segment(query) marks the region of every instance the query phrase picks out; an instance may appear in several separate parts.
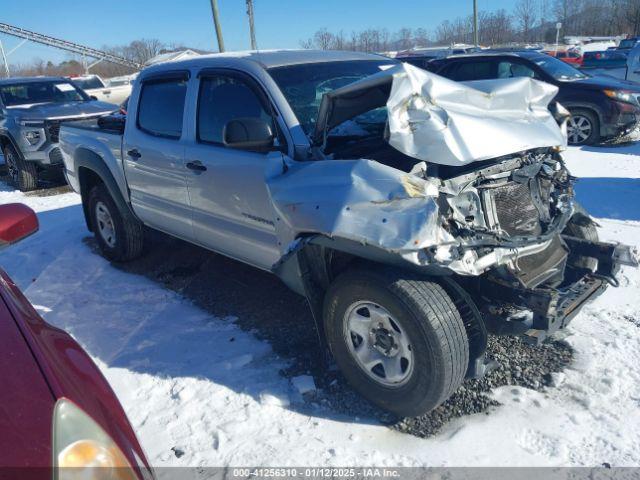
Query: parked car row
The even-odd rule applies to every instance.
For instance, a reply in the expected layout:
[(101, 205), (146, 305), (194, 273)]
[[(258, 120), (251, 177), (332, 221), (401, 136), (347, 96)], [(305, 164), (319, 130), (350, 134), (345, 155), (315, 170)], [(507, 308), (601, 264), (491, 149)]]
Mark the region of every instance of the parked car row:
[(130, 95), (132, 87), (132, 79), (124, 77), (106, 82), (102, 78), (97, 75), (84, 75), (86, 76), (70, 77), (71, 82), (72, 81), (94, 99), (110, 103), (119, 105)]
[(640, 86), (608, 77), (590, 76), (577, 69), (546, 54), (531, 51), (509, 52), (487, 52), (455, 56), (434, 60), (428, 64), (429, 70), (447, 78), (458, 81), (468, 81), (522, 77), (532, 78), (558, 87), (558, 93), (555, 100), (570, 111), (571, 117), (568, 126), (568, 142), (575, 145), (592, 145), (604, 139), (624, 134), (634, 129), (640, 121)]

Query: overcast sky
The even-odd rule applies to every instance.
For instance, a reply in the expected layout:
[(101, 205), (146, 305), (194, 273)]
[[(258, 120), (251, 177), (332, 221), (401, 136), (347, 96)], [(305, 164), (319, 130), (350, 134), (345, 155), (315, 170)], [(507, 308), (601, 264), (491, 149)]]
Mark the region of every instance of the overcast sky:
[[(139, 38), (156, 38), (167, 43), (182, 44), (205, 50), (217, 50), (209, 0), (0, 0), (0, 22), (97, 48), (107, 45), (122, 45)], [(298, 48), (300, 40), (307, 39), (318, 29), (325, 27), (334, 32), (342, 29), (346, 33), (371, 27), (387, 28), (391, 33), (403, 27), (428, 29), (432, 32), (442, 20), (468, 15), (472, 10), (472, 0), (437, 1), (428, 0), (254, 0), (258, 48)], [(241, 50), (250, 47), (244, 0), (218, 0), (227, 50)], [(66, 52), (28, 42), (9, 57), (9, 63), (28, 63), (37, 58), (58, 62), (70, 56)], [(479, 10), (512, 9), (516, 0), (478, 0)], [(5, 50), (10, 50), (19, 43), (20, 39), (0, 34)]]

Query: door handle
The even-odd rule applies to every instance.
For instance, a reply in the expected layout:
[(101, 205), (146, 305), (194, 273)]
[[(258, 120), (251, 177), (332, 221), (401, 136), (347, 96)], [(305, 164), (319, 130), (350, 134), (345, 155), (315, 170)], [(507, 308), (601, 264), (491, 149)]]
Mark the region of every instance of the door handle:
[(207, 167), (204, 165), (199, 161), (194, 161), (192, 162), (188, 162), (186, 165), (187, 168), (194, 171), (202, 172), (207, 170)]
[(132, 158), (132, 159), (137, 160), (142, 156), (140, 152), (136, 149), (132, 149), (127, 151), (127, 155)]

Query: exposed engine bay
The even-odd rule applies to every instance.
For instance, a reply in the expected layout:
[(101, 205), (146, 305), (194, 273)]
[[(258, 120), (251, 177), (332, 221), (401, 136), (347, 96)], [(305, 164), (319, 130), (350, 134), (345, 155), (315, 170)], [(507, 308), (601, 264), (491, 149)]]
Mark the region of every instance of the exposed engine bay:
[[(482, 323), (495, 333), (522, 334), (526, 332), (538, 341), (551, 332), (566, 325), (582, 304), (616, 282), (615, 276), (620, 264), (638, 265), (628, 247), (600, 242), (584, 233), (584, 229), (595, 231), (593, 220), (574, 202), (574, 181), (559, 154), (566, 144), (566, 111), (560, 105), (550, 105), (557, 88), (531, 79), (474, 82), (472, 88), (406, 65), (393, 68), (324, 95), (314, 136), (316, 161), (289, 163), (286, 176), (274, 175), (267, 183), (278, 216), (275, 229), (286, 250), (275, 271), (309, 243), (353, 253), (379, 262), (402, 264), (429, 274), (451, 279), (446, 284), (463, 288), (456, 294), (482, 307)], [(348, 125), (351, 118), (380, 109), (386, 104), (387, 121)]]

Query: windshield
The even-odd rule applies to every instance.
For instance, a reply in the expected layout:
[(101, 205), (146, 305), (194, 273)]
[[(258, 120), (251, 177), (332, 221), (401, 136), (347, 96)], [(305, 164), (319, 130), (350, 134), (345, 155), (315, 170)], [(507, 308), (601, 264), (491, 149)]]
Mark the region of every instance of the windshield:
[(634, 47), (637, 41), (638, 40), (632, 39), (626, 39), (621, 41), (618, 48), (623, 49), (630, 49)]
[(83, 79), (76, 78), (72, 80), (76, 85), (85, 90), (91, 89), (95, 89), (104, 88), (103, 82), (97, 77), (92, 77)]
[(69, 81), (36, 81), (30, 82), (0, 85), (0, 98), (4, 106), (8, 107), (33, 104), (50, 103), (80, 102), (89, 100), (90, 98)]
[(568, 64), (551, 56), (546, 55), (537, 57), (531, 59), (545, 72), (557, 80), (564, 81), (583, 79), (587, 78), (587, 76)]
[[(286, 98), (299, 121), (305, 133), (309, 134), (313, 132), (323, 94), (344, 86), (381, 71), (397, 63), (392, 60), (379, 59), (379, 60), (344, 61), (302, 64), (272, 68), (268, 70)], [(331, 131), (330, 135), (363, 136), (369, 135), (384, 127), (386, 119), (386, 108), (381, 108), (358, 116), (338, 126)]]

